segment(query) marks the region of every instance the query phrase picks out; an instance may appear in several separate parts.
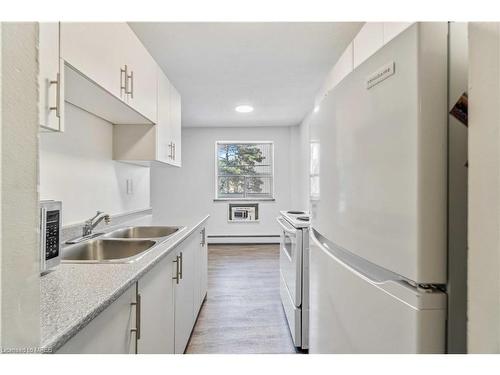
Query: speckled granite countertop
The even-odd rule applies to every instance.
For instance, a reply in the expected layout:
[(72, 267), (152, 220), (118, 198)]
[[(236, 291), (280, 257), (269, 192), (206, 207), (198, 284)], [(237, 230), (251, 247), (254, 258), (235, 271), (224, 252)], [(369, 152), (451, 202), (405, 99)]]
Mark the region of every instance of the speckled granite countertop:
[(121, 264), (61, 264), (52, 272), (41, 277), (41, 338), (42, 348), (48, 352), (55, 352), (72, 337), (83, 328), (138, 280), (142, 276), (181, 242), (197, 229), (207, 220), (209, 216), (201, 216), (197, 219), (190, 222), (178, 223), (167, 222), (150, 215), (126, 222), (118, 226), (110, 227), (108, 231), (127, 226), (171, 225), (178, 226), (185, 226), (185, 228), (167, 239), (157, 244), (136, 262)]

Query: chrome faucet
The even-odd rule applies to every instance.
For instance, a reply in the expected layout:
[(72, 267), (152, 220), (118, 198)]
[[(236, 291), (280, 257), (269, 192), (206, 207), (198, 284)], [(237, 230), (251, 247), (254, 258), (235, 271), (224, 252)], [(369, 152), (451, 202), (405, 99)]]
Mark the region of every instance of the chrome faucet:
[(104, 219), (106, 224), (109, 224), (111, 219), (109, 215), (104, 213), (100, 211), (97, 211), (96, 215), (85, 222), (85, 224), (82, 229), (82, 235), (83, 237), (91, 235), (94, 228)]
[(93, 229), (104, 219), (106, 224), (109, 224), (111, 220), (110, 216), (100, 211), (97, 211), (96, 215), (86, 221), (82, 229), (82, 236), (68, 240), (65, 244), (75, 244), (101, 235), (104, 233), (93, 233)]

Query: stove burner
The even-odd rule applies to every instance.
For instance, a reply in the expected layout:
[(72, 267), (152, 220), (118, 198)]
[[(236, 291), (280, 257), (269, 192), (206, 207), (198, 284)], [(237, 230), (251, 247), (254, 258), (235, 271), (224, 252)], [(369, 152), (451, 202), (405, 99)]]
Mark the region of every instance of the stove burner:
[(307, 216), (300, 216), (295, 219), (299, 220), (304, 221), (309, 221), (309, 217)]
[(290, 210), (292, 211), (287, 211), (287, 213), (292, 214), (305, 214), (305, 212), (303, 211), (296, 211)]

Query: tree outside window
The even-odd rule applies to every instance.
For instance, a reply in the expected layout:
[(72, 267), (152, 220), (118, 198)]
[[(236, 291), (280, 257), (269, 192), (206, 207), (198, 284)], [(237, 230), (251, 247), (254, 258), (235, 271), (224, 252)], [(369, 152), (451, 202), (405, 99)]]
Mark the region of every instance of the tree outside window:
[(273, 144), (270, 142), (217, 142), (216, 147), (217, 164), (216, 173), (217, 182), (216, 193), (218, 199), (267, 199), (272, 198), (273, 172)]

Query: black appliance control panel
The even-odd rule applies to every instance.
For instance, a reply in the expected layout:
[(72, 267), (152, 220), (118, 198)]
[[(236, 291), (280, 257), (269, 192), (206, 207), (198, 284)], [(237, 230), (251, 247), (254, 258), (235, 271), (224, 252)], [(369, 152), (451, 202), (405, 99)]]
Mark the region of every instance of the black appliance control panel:
[(59, 234), (60, 210), (55, 210), (53, 211), (47, 211), (46, 214), (45, 240), (45, 259), (47, 260), (55, 258), (59, 255)]

